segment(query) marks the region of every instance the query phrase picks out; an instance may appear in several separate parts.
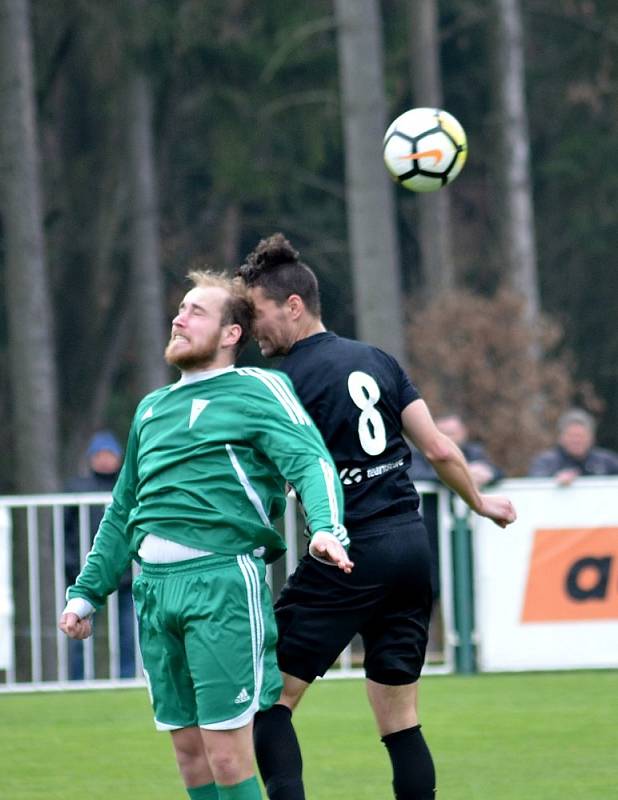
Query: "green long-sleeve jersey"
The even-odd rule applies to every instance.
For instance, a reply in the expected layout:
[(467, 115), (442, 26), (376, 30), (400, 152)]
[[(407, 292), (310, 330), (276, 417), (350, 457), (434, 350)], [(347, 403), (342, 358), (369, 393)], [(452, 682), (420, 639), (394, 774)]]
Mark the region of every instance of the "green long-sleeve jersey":
[(83, 597), (99, 608), (116, 586), (131, 559), (136, 559), (141, 540), (149, 533), (184, 545), (221, 554), (241, 554), (264, 548), (266, 561), (272, 561), (285, 551), (285, 544), (272, 523), (284, 513), (286, 480), (295, 488), (302, 499), (309, 530), (333, 532), (345, 546), (349, 542), (343, 523), (343, 494), (335, 466), (315, 425), (296, 397), (287, 376), (274, 371), (248, 367), (217, 371), (208, 376), (163, 387), (146, 396), (138, 405), (129, 434), (124, 463), (105, 514), (83, 568), (66, 597)]

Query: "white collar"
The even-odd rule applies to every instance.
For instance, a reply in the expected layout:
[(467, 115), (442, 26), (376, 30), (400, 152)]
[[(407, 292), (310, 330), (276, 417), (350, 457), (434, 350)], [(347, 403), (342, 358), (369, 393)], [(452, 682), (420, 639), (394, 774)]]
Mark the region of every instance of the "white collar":
[(183, 372), (179, 381), (174, 384), (170, 387), (170, 392), (185, 385), (188, 385), (200, 381), (211, 379), (221, 375), (235, 370), (235, 365), (231, 365), (224, 368), (219, 368), (192, 372)]

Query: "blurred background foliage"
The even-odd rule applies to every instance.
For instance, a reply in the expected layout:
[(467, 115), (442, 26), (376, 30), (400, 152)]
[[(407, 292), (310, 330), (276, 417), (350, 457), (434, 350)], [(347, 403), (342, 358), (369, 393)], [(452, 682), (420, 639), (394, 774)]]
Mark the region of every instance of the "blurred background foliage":
[[(183, 289), (186, 271), (197, 264), (233, 270), (263, 236), (282, 229), (320, 276), (326, 325), (344, 335), (354, 335), (356, 323), (346, 216), (345, 178), (335, 21), (331, 1), (236, 0), (109, 0), (31, 0), (30, 14), (45, 237), (59, 387), (60, 475), (74, 472), (89, 432), (104, 425), (125, 436), (140, 389), (134, 377), (140, 352), (135, 343), (139, 294), (130, 289), (133, 208), (127, 157), (128, 82), (134, 71), (146, 76), (151, 93), (161, 270), (166, 328)], [(417, 197), (395, 186), (402, 294), (408, 319), (409, 373), (436, 410), (457, 407), (510, 474), (523, 474), (530, 453), (549, 443), (556, 416), (572, 403), (583, 404), (599, 417), (599, 443), (618, 449), (618, 283), (616, 279), (618, 170), (615, 154), (618, 131), (618, 8), (613, 0), (521, 0), (541, 314), (531, 333), (516, 299), (504, 289), (505, 269), (497, 239), (499, 200), (497, 129), (504, 124), (492, 101), (492, 27), (487, 0), (440, 0), (437, 4), (444, 106), (461, 120), (468, 133), (470, 153), (463, 175), (449, 188), (458, 292), (428, 303), (420, 256)], [(409, 16), (415, 5), (404, 0), (382, 0), (381, 10), (388, 117), (393, 118), (411, 105)], [(4, 219), (0, 232), (0, 492), (17, 491), (14, 453), (21, 446), (10, 382)], [(543, 341), (543, 357), (530, 365), (530, 348)], [(253, 346), (243, 360), (262, 363)], [(23, 326), (36, 326), (37, 320), (24, 316)]]

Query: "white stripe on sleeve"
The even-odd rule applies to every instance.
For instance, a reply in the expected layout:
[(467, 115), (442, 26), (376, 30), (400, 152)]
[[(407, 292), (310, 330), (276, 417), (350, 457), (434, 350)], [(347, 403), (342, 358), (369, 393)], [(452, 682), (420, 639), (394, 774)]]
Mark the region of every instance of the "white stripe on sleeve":
[(272, 527), (271, 522), (265, 510), (261, 500), (258, 494), (250, 482), (231, 445), (226, 444), (226, 450), (240, 482), (243, 487), (248, 498), (256, 510), (264, 525), (268, 527)]
[(238, 368), (237, 372), (242, 375), (251, 376), (256, 378), (269, 388), (273, 395), (279, 400), (280, 404), (284, 407), (290, 418), (295, 424), (307, 425), (311, 426), (312, 422), (305, 410), (286, 384), (279, 376), (264, 370), (257, 368), (245, 367), (247, 368)]
[(324, 459), (320, 458), (320, 464), (324, 476), (331, 515), (331, 522), (333, 526), (333, 533), (345, 547), (350, 541), (347, 535), (347, 531), (341, 522), (339, 506), (335, 489), (335, 473), (330, 463)]

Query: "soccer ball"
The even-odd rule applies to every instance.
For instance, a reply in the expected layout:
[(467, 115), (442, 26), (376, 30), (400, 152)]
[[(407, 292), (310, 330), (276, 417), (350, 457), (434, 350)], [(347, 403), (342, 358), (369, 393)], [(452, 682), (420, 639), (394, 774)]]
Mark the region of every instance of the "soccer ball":
[(462, 170), (467, 157), (467, 138), (463, 128), (456, 118), (444, 110), (432, 108), (415, 108), (405, 112), (395, 119), (384, 134), (383, 155), (386, 167), (394, 179), (407, 189), (418, 192), (428, 192), (436, 190), (452, 182)]

